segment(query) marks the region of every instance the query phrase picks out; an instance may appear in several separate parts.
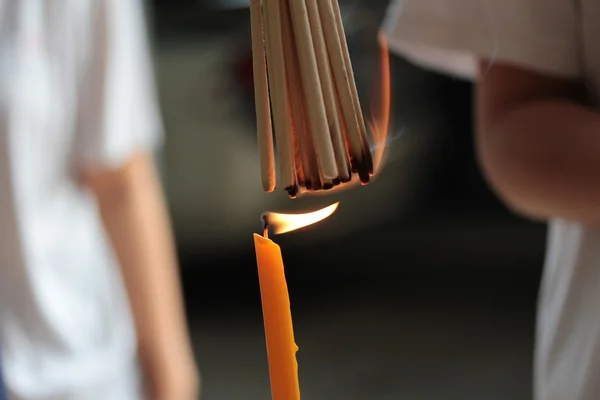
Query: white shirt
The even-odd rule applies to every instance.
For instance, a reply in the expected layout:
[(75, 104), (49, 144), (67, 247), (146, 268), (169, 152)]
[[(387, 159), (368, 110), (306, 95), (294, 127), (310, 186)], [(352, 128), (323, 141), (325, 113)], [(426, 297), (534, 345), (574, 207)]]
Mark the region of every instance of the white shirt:
[(10, 400), (135, 400), (141, 397), (134, 328), (121, 276), (101, 223), (93, 198), (77, 182), (78, 172), (85, 166), (119, 167), (138, 149), (152, 150), (159, 142), (161, 127), (154, 91), (143, 21), (143, 11), (139, 0), (0, 0), (0, 355), (5, 382)]
[[(600, 46), (597, 41), (600, 36), (600, 0), (399, 0), (391, 4), (385, 24), (390, 49), (423, 66), (471, 79), (477, 76), (477, 59), (482, 58), (510, 63), (557, 76), (585, 79), (597, 106), (600, 92)], [(540, 400), (600, 400), (600, 230), (563, 220), (553, 220), (550, 224), (547, 254), (539, 302), (535, 364), (535, 399)]]

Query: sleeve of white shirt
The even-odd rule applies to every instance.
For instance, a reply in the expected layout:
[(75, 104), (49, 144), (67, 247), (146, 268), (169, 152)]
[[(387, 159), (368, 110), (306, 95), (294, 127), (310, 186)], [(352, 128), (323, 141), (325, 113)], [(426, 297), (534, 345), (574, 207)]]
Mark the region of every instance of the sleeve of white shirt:
[(483, 59), (510, 64), (556, 76), (572, 78), (580, 75), (579, 29), (576, 0), (393, 0), (389, 8), (383, 28), (387, 38), (390, 50), (421, 66), (467, 79), (477, 79), (478, 61)]
[(118, 167), (125, 163), (135, 151), (154, 151), (162, 141), (162, 128), (148, 43), (145, 26), (143, 6), (139, 0), (100, 0), (92, 2), (91, 8), (89, 38), (83, 42), (90, 44), (82, 51), (85, 55), (79, 88), (79, 101), (77, 115), (77, 128), (75, 146), (75, 162), (80, 166)]

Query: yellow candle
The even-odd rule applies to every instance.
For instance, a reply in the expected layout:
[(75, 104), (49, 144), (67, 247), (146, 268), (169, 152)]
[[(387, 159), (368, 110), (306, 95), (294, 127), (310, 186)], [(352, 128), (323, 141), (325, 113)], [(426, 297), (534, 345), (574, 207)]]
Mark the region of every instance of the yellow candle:
[(295, 344), (289, 297), (280, 247), (268, 238), (254, 234), (254, 239), (260, 285), (270, 376), (272, 400), (299, 400), (300, 396), (296, 355), (298, 348)]
[(271, 384), (272, 400), (300, 400), (300, 395), (296, 354), (299, 347), (295, 344), (289, 297), (280, 247), (268, 238), (268, 232), (269, 226), (273, 227), (276, 234), (286, 233), (319, 222), (334, 213), (340, 203), (335, 203), (320, 210), (302, 214), (292, 214), (268, 213), (263, 216), (264, 237), (254, 233), (254, 239), (260, 286)]

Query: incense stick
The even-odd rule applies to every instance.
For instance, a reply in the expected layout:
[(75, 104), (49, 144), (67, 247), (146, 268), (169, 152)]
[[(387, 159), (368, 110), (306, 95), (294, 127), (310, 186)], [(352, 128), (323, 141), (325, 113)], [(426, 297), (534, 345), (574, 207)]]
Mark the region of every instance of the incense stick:
[[(338, 0), (250, 0), (253, 61), (258, 139), (263, 189), (268, 192), (273, 191), (277, 183), (275, 161), (277, 159), (282, 187), (294, 198), (299, 193), (309, 193), (332, 188), (339, 183), (354, 182), (353, 174), (357, 174), (361, 183), (367, 184), (373, 174), (373, 160), (367, 138), (367, 134), (340, 11)], [(273, 144), (273, 129), (276, 140)]]
[(315, 51), (313, 44), (311, 27), (305, 0), (293, 0), (290, 4), (291, 13), (298, 54), (304, 96), (307, 113), (308, 124), (313, 141), (316, 155), (319, 166), (319, 171), (323, 187), (333, 187), (333, 181), (338, 178), (338, 174), (333, 147), (331, 140), (319, 76)]
[(267, 76), (265, 46), (263, 32), (262, 10), (260, 0), (251, 0), (250, 5), (252, 50), (253, 54), (253, 72), (255, 99), (255, 105), (257, 124), (257, 135), (259, 150), (259, 155), (261, 162), (261, 174), (263, 189), (267, 192), (271, 192), (275, 189), (276, 183), (274, 148)]
[[(338, 115), (338, 119), (340, 123), (340, 126), (346, 159), (348, 163), (351, 158), (350, 148), (351, 146), (348, 139), (349, 136), (347, 127), (343, 112), (343, 108), (339, 94), (338, 90), (334, 90), (334, 95), (336, 103), (336, 111)], [(353, 173), (350, 162), (347, 167), (350, 171), (350, 176)], [(342, 183), (346, 183), (351, 180), (351, 176), (347, 181), (342, 180)], [(330, 65), (332, 72), (333, 77), (333, 67)], [(335, 86), (334, 84), (334, 89), (336, 89)]]
[(296, 163), (296, 167), (299, 187), (312, 188), (315, 184), (320, 187), (319, 167), (317, 162), (313, 143), (307, 129), (307, 125), (305, 119), (306, 110), (304, 105), (302, 83), (299, 68), (299, 62), (296, 43), (294, 37), (289, 0), (282, 0), (282, 22), (284, 43), (286, 59), (286, 70), (288, 82), (288, 88), (290, 96)]
[(342, 52), (346, 69), (349, 75), (349, 80), (350, 90), (355, 109), (356, 116), (363, 145), (363, 154), (365, 158), (365, 162), (370, 176), (373, 175), (374, 170), (372, 157), (366, 135), (366, 128), (355, 79), (350, 56), (344, 27), (338, 0), (330, 0), (333, 8), (336, 24), (335, 23), (342, 48)]
[(281, 14), (283, 43), (284, 49), (288, 97), (292, 124), (291, 131), (294, 154), (296, 174), (298, 180), (298, 184), (301, 188), (306, 185), (306, 178), (310, 179), (310, 165), (305, 165), (307, 162), (306, 157), (307, 153), (303, 151), (301, 143), (301, 138), (304, 134), (305, 126), (302, 113), (301, 92), (297, 67), (295, 46), (291, 24), (291, 19), (288, 1), (281, 1)]
[(352, 171), (358, 173), (361, 179), (364, 183), (368, 182), (369, 173), (365, 162), (364, 149), (364, 144), (362, 138), (357, 115), (358, 111), (355, 106), (349, 81), (353, 78), (348, 71), (344, 55), (344, 49), (341, 42), (337, 27), (337, 21), (333, 4), (336, 0), (323, 0), (318, 2), (325, 39), (331, 61), (334, 77), (336, 87), (340, 101), (346, 129), (346, 139), (350, 156)]
[(276, 144), (282, 184), (284, 190), (289, 192), (292, 197), (298, 191), (291, 133), (291, 119), (288, 101), (283, 41), (281, 33), (282, 32), (280, 0), (263, 0), (265, 28), (268, 79), (272, 102)]
[[(301, 144), (306, 161), (309, 168), (310, 178), (306, 180), (305, 188), (309, 190), (318, 190), (322, 189), (322, 183), (319, 171), (319, 166), (315, 150), (315, 146), (313, 141), (313, 137), (310, 132), (310, 128), (308, 124), (306, 100), (303, 95), (303, 89), (301, 79), (298, 79), (299, 89), (299, 94), (301, 105), (302, 117), (305, 122), (303, 134), (301, 137)], [(296, 61), (298, 60), (296, 53)], [(298, 66), (299, 62), (295, 63)], [(296, 68), (299, 74), (299, 69), (297, 69)]]
[(350, 172), (346, 149), (338, 113), (332, 76), (331, 67), (325, 41), (317, 0), (306, 0), (307, 7), (311, 26), (313, 43), (321, 85), (327, 120), (335, 157), (336, 164), (338, 171), (338, 182), (347, 182), (350, 178)]

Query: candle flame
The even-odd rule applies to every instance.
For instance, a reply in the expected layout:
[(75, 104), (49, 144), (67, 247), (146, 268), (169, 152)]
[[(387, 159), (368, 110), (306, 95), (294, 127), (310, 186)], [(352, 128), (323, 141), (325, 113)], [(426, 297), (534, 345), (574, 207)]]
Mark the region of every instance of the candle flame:
[(339, 201), (322, 209), (311, 212), (294, 214), (278, 213), (270, 212), (265, 214), (268, 226), (273, 226), (275, 234), (282, 234), (306, 227), (321, 221), (333, 214), (339, 206)]

